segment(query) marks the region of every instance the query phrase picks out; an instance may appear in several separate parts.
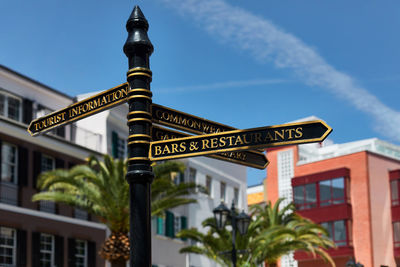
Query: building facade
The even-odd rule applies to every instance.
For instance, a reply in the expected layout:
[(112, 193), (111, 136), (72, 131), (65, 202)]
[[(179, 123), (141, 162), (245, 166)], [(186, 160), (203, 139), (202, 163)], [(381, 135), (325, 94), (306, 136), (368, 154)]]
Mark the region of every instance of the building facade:
[[(328, 251), (334, 260), (337, 266), (344, 266), (350, 258), (354, 258), (366, 267), (385, 266), (399, 266), (400, 214), (399, 203), (400, 161), (400, 147), (377, 139), (369, 139), (343, 144), (332, 144), (329, 140), (322, 144), (309, 144), (267, 149), (267, 154), (270, 164), (267, 169), (267, 177), (265, 181), (264, 194), (266, 199), (274, 202), (281, 197), (294, 202), (300, 214), (324, 226), (330, 234), (337, 247)], [(293, 261), (289, 259), (282, 259), (281, 266), (330, 266), (321, 260), (303, 252), (295, 252)]]
[(0, 186), (0, 266), (10, 267), (37, 266), (104, 266), (104, 261), (96, 254), (106, 236), (106, 227), (93, 219), (84, 211), (47, 201), (35, 202), (31, 201), (33, 195), (38, 192), (36, 185), (38, 175), (43, 171), (59, 168), (68, 168), (77, 164), (83, 163), (85, 158), (92, 154), (101, 154), (75, 142), (75, 132), (79, 131), (75, 125), (60, 128), (49, 133), (35, 138), (31, 137), (26, 129), (32, 119), (69, 105), (73, 102), (72, 98), (42, 84), (0, 65), (0, 171), (1, 175)]
[[(99, 223), (82, 210), (77, 209), (47, 201), (35, 202), (31, 201), (33, 195), (38, 192), (36, 185), (38, 176), (41, 172), (58, 168), (67, 168), (83, 163), (90, 154), (100, 157), (104, 154), (109, 154), (117, 158), (127, 157), (126, 141), (128, 136), (128, 128), (126, 124), (127, 103), (33, 138), (26, 130), (31, 120), (67, 106), (93, 94), (82, 95), (73, 98), (3, 66), (0, 67), (0, 170), (1, 175), (0, 188), (0, 267), (37, 267), (46, 266), (85, 267), (110, 266), (97, 253), (101, 245), (109, 233), (105, 225)], [(192, 196), (197, 199), (197, 203), (173, 209), (167, 212), (165, 217), (152, 219), (152, 243), (153, 265), (159, 267), (212, 267), (216, 264), (204, 257), (179, 253), (180, 249), (190, 244), (188, 240), (176, 239), (176, 233), (182, 229), (194, 227), (203, 230), (200, 222), (213, 215), (212, 211), (222, 200), (229, 205), (233, 202), (240, 209), (247, 209), (246, 186), (246, 167), (218, 160), (202, 157), (181, 160), (187, 166), (185, 173), (176, 175), (175, 182), (195, 182), (207, 188), (211, 195), (197, 193)]]

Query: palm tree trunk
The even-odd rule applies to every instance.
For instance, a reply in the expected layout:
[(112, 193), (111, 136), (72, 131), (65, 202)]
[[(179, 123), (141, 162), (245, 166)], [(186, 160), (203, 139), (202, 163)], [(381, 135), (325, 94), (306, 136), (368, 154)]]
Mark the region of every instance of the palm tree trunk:
[(111, 263), (111, 267), (126, 267), (126, 261), (124, 260), (118, 260), (116, 261), (112, 261)]

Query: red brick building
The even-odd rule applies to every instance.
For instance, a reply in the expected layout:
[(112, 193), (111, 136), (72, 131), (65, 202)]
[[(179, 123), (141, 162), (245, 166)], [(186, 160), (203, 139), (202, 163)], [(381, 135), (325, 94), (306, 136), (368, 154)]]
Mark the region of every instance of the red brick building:
[[(329, 251), (337, 266), (344, 266), (350, 258), (354, 258), (366, 267), (387, 266), (400, 266), (400, 147), (375, 139), (369, 139), (355, 142), (337, 145), (328, 145), (312, 144), (268, 149), (267, 154), (270, 164), (267, 169), (267, 176), (264, 189), (265, 199), (274, 202), (281, 196), (295, 203), (300, 214), (326, 227), (338, 248)], [(299, 267), (318, 266), (330, 266), (319, 259), (315, 259), (304, 253), (295, 253), (294, 257)], [(281, 261), (281, 266), (290, 266), (291, 257), (286, 257)]]

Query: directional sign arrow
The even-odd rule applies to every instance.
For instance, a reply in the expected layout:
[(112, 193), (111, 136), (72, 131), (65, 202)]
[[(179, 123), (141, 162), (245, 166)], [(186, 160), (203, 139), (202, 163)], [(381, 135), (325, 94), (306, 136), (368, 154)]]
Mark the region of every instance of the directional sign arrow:
[(127, 101), (127, 97), (129, 86), (128, 82), (120, 85), (83, 100), (75, 103), (67, 107), (44, 116), (31, 122), (28, 128), (28, 132), (33, 136), (46, 132), (59, 126), (64, 125), (97, 113)]
[[(215, 158), (221, 160), (228, 161), (250, 167), (253, 167), (259, 169), (265, 169), (269, 162), (264, 153), (256, 151), (239, 151), (237, 152), (223, 152), (223, 153), (207, 155), (209, 157)], [(158, 126), (153, 126), (152, 131), (152, 140), (154, 141), (167, 140), (185, 137), (191, 136), (190, 135), (168, 129)]]
[(180, 158), (207, 155), (217, 153), (229, 152), (278, 146), (305, 143), (322, 142), (333, 129), (320, 119), (315, 121), (302, 122), (248, 129), (244, 130), (237, 130), (205, 135), (194, 136), (162, 141), (151, 142), (149, 154), (150, 160), (155, 161)]

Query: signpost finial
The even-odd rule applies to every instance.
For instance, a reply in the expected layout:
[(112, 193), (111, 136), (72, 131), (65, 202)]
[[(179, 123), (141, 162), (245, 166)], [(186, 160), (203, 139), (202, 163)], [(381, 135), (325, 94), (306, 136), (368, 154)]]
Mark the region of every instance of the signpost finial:
[[(147, 33), (149, 26), (148, 22), (141, 10), (139, 6), (135, 6), (127, 22), (126, 27), (128, 33), (128, 37), (123, 49), (124, 52), (129, 59), (134, 57), (135, 54), (141, 53), (145, 53), (149, 56), (151, 55), (154, 49), (152, 43), (148, 37)], [(141, 62), (143, 67), (148, 67), (148, 62)], [(131, 69), (133, 66), (133, 62), (130, 62), (132, 60), (129, 60), (129, 66)], [(138, 65), (138, 62), (135, 63)]]

